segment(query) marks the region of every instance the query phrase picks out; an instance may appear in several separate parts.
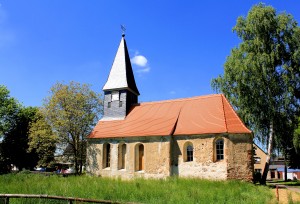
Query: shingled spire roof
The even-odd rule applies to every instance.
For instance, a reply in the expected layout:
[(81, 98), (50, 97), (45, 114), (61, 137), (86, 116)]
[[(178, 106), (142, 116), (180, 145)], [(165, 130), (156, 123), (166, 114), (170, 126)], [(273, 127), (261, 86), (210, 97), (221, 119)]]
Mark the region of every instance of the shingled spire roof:
[(132, 92), (137, 95), (140, 95), (136, 85), (130, 60), (124, 34), (123, 33), (122, 38), (120, 44), (113, 63), (109, 76), (106, 83), (103, 88), (103, 91), (117, 90), (126, 89)]

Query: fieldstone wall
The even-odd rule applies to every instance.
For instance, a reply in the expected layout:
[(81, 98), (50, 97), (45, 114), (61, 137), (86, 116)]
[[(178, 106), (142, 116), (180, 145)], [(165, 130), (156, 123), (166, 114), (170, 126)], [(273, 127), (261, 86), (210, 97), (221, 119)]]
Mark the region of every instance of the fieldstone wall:
[(227, 146), (228, 146), (227, 153), (227, 169), (228, 179), (239, 179), (243, 180), (252, 181), (253, 177), (254, 166), (253, 159), (253, 148), (252, 144), (253, 139), (251, 135), (249, 134), (237, 134), (233, 135), (229, 135), (228, 138), (229, 138)]
[[(87, 151), (87, 171), (94, 175), (112, 177), (119, 177), (127, 179), (136, 177), (153, 178), (165, 178), (169, 176), (192, 177), (215, 180), (240, 179), (250, 181), (252, 180), (253, 172), (252, 145), (252, 136), (249, 134), (237, 134), (233, 135), (223, 134), (216, 134), (212, 135), (185, 136), (151, 137), (141, 137), (106, 139), (90, 139)], [(144, 171), (136, 171), (136, 147), (139, 143), (144, 145)], [(118, 146), (123, 143), (126, 143), (126, 160), (125, 169), (118, 170)], [(103, 168), (103, 144), (106, 142), (111, 145), (111, 159), (109, 168)], [(216, 161), (215, 141), (220, 138), (224, 139), (224, 159)], [(186, 143), (193, 144), (193, 161), (185, 161)]]
[[(221, 180), (225, 180), (227, 177), (227, 167), (226, 160), (214, 161), (214, 141), (216, 137), (220, 137), (222, 136), (210, 135), (200, 135), (198, 136), (174, 136), (172, 143), (173, 154), (172, 161), (172, 175), (177, 175), (181, 177), (194, 177), (206, 179)], [(184, 153), (185, 149), (184, 146), (187, 142), (192, 144), (194, 149), (193, 153), (194, 153), (193, 161), (188, 162), (184, 160)], [(225, 147), (226, 149), (227, 138), (222, 137), (225, 141)]]
[[(108, 177), (119, 177), (123, 178), (128, 179), (135, 177), (154, 178), (164, 178), (170, 175), (170, 137), (164, 137), (144, 137), (120, 138), (108, 139), (90, 139), (88, 142), (87, 155), (87, 172), (93, 175)], [(135, 167), (136, 148), (138, 144), (144, 144), (144, 171), (137, 171)], [(118, 146), (123, 143), (126, 144), (126, 150), (125, 169), (118, 169)], [(106, 168), (103, 168), (103, 143), (109, 143), (111, 147), (111, 154), (110, 167)]]
[[(249, 134), (234, 134), (230, 135), (226, 134), (215, 134), (213, 135), (183, 136), (174, 136), (171, 141), (172, 156), (171, 163), (171, 174), (180, 176), (181, 177), (194, 177), (206, 179), (220, 180), (231, 179), (238, 179), (250, 181), (252, 180), (253, 172), (252, 147), (252, 136)], [(224, 140), (224, 159), (218, 161), (216, 160), (215, 141), (220, 138)], [(193, 161), (186, 161), (184, 157), (185, 151), (185, 144), (193, 144)]]

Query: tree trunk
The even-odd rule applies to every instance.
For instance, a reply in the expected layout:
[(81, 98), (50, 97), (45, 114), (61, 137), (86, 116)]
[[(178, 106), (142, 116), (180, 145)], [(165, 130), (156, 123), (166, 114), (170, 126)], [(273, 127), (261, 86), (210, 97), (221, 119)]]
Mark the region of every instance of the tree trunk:
[(73, 150), (74, 152), (74, 161), (75, 173), (77, 176), (78, 172), (78, 151), (76, 142), (74, 142)]
[(83, 140), (81, 140), (80, 147), (80, 164), (79, 171), (81, 175), (82, 173), (83, 159)]
[(273, 127), (273, 122), (271, 122), (269, 132), (268, 150), (268, 152), (265, 165), (264, 171), (262, 176), (261, 181), (260, 183), (264, 185), (266, 184), (267, 174), (268, 174), (271, 157), (271, 155), (273, 148), (273, 144), (272, 146), (273, 140), (273, 134), (274, 136)]
[(285, 152), (284, 161), (284, 166), (285, 164), (284, 169), (284, 181), (287, 181), (287, 159), (286, 154)]

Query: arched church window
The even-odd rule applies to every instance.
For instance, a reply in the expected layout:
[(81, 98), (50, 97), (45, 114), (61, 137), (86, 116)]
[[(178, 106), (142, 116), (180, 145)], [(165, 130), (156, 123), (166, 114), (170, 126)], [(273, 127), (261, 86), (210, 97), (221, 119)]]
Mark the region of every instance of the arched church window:
[(188, 145), (186, 150), (187, 152), (187, 162), (192, 161), (193, 161), (193, 146), (192, 145)]
[(136, 171), (140, 171), (144, 170), (145, 161), (144, 160), (144, 145), (142, 144), (137, 144), (135, 150), (135, 169)]
[(193, 161), (194, 154), (194, 150), (193, 145), (191, 142), (186, 142), (184, 145), (184, 151), (183, 158), (184, 162), (189, 162)]
[(107, 168), (110, 167), (110, 161), (111, 155), (110, 151), (111, 151), (110, 149), (111, 147), (109, 143), (104, 143), (103, 148), (103, 168)]
[(125, 167), (126, 159), (126, 144), (122, 143), (123, 144), (119, 144), (118, 151), (118, 169), (125, 169), (126, 165)]

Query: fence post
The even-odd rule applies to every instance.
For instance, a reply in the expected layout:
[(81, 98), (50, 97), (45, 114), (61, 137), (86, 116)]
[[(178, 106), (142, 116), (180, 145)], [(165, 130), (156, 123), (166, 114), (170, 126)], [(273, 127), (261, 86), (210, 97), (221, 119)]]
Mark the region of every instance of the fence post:
[(67, 203), (72, 204), (72, 200), (68, 200), (69, 202)]
[(5, 204), (9, 204), (9, 197), (5, 197), (4, 200), (4, 202)]
[(276, 193), (277, 201), (279, 201), (279, 194), (278, 189), (278, 185), (276, 185)]

